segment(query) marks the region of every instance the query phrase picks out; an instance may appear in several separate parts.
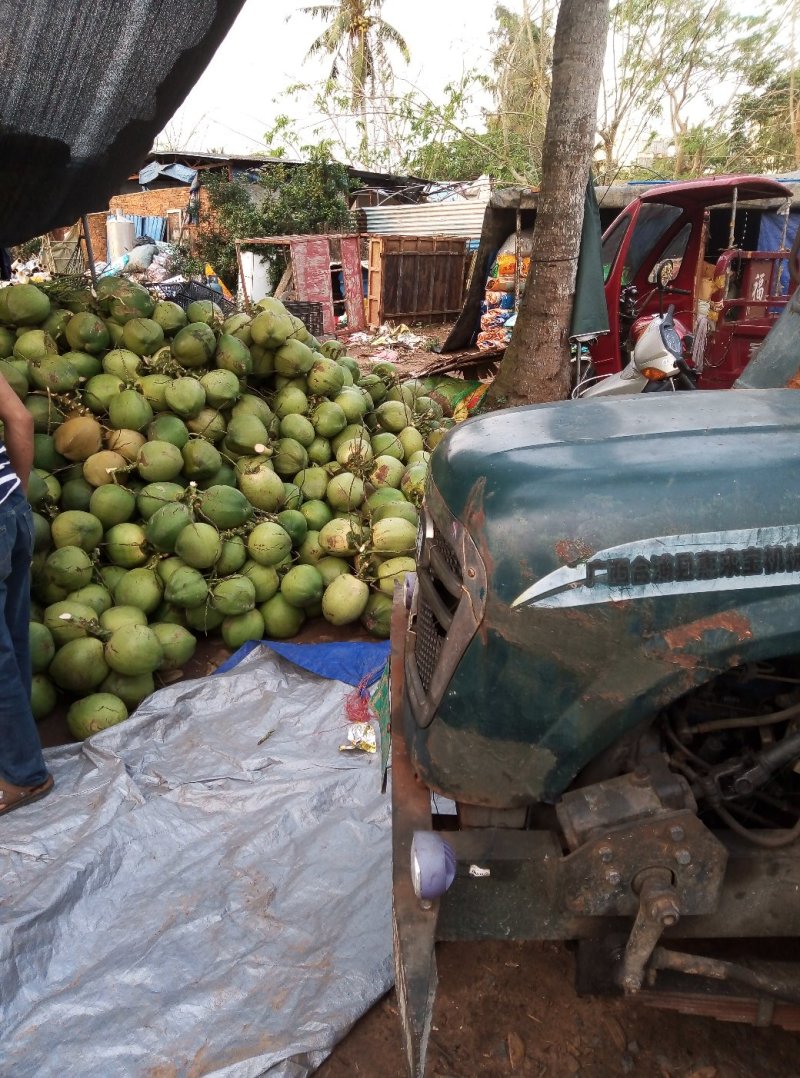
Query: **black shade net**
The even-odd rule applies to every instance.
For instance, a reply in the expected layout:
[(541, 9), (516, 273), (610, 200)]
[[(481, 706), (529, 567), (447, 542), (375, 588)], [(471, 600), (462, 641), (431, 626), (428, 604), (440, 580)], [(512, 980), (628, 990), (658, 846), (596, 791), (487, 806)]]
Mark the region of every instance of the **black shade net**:
[(81, 214), (104, 209), (122, 182), (141, 167), (156, 137), (186, 97), (235, 20), (245, 0), (0, 0), (0, 245), (11, 246), (56, 227), (72, 224)]

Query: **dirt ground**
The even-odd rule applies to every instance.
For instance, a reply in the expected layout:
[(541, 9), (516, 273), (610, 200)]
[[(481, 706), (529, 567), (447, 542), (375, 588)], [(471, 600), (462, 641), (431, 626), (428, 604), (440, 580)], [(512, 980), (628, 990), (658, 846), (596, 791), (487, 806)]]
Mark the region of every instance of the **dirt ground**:
[[(620, 999), (583, 999), (574, 992), (572, 955), (564, 945), (549, 943), (451, 943), (438, 945), (439, 986), (428, 1058), (429, 1078), (499, 1078), (513, 1074), (535, 1078), (615, 1078), (629, 1074), (635, 1078), (787, 1078), (800, 1074), (798, 1035), (778, 1029), (762, 1029), (657, 1010)], [(316, 1073), (321, 1078), (406, 1078), (396, 998), (391, 991), (361, 1020)]]

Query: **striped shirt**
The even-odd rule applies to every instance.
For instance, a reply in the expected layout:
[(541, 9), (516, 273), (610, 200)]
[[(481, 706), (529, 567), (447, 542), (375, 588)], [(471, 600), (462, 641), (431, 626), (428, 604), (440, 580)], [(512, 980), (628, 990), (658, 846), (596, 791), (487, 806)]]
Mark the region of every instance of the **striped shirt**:
[(4, 444), (0, 440), (0, 505), (4, 502), (16, 488), (20, 486), (20, 482), (18, 477), (12, 467)]

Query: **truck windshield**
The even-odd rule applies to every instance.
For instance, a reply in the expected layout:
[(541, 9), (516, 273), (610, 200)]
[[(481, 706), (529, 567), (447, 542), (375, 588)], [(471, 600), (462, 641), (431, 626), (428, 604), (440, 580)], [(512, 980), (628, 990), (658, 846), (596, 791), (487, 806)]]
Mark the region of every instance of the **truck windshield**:
[(656, 243), (681, 215), (683, 210), (676, 206), (646, 203), (641, 206), (630, 242), (623, 269), (621, 281), (623, 285), (631, 283), (635, 278), (640, 268), (644, 264)]
[(608, 280), (613, 265), (631, 220), (630, 215), (626, 215), (612, 226), (611, 230), (604, 238), (602, 244), (602, 261), (604, 282)]

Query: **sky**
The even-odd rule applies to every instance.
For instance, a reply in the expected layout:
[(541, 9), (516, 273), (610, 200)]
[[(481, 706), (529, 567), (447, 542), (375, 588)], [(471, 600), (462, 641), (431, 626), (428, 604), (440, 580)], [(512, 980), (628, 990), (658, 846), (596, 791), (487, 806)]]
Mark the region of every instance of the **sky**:
[[(315, 81), (327, 75), (330, 61), (323, 57), (307, 63), (303, 57), (324, 24), (301, 13), (301, 5), (273, 0), (247, 0), (237, 20), (204, 73), (159, 140), (183, 149), (215, 149), (230, 153), (254, 153), (265, 150), (264, 133), (277, 115), (290, 109), (287, 100), (275, 102), (285, 88), (299, 81)], [(394, 67), (400, 89), (405, 81), (435, 98), (447, 81), (458, 78), (465, 69), (488, 66), (494, 0), (385, 0), (382, 16), (404, 36), (412, 57), (407, 69), (398, 55)], [(504, 0), (510, 9), (521, 10), (521, 0)]]

